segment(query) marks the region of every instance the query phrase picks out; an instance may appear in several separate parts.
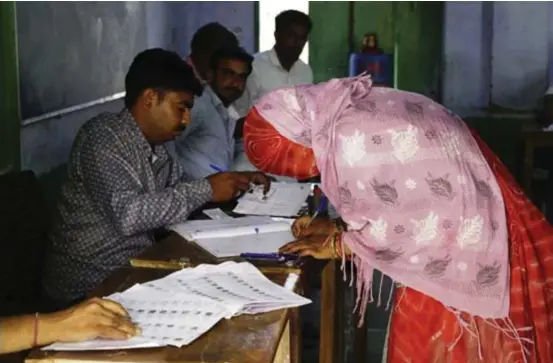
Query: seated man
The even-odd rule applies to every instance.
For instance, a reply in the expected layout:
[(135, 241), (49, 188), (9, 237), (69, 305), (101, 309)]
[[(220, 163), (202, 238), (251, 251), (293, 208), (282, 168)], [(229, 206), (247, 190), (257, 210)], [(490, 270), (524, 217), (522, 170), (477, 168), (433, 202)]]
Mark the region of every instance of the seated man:
[(52, 247), (47, 256), (43, 284), (44, 292), (53, 307), (59, 308), (80, 300), (119, 266), (128, 265), (129, 258), (142, 252), (154, 243), (154, 233), (156, 229), (184, 221), (191, 212), (210, 201), (221, 202), (230, 200), (249, 188), (249, 183), (264, 183), (268, 189), (267, 177), (259, 173), (218, 173), (206, 179), (185, 182), (183, 167), (169, 155), (164, 143), (175, 138), (187, 124), (195, 96), (200, 94), (202, 88), (189, 65), (175, 53), (160, 49), (151, 49), (138, 54), (132, 63), (125, 79), (125, 107), (119, 114), (104, 113), (84, 124), (76, 136), (68, 164), (67, 179), (61, 190), (58, 206), (59, 214), (52, 235)]
[(198, 79), (204, 84), (207, 82), (207, 75), (211, 58), (216, 51), (223, 46), (232, 46), (237, 47), (239, 44), (237, 37), (225, 27), (219, 23), (215, 22), (211, 22), (201, 27), (194, 33), (190, 46), (191, 52), (187, 59), (188, 64), (192, 67)]
[(242, 95), (248, 77), (251, 72), (253, 57), (240, 47), (223, 47), (212, 56), (210, 69), (208, 73), (208, 84), (204, 89), (202, 96), (197, 99), (192, 110), (190, 124), (180, 137), (175, 141), (175, 150), (188, 177), (195, 179), (204, 178), (219, 170), (230, 170), (233, 164), (235, 141), (234, 137), (236, 123), (238, 116), (231, 104)]

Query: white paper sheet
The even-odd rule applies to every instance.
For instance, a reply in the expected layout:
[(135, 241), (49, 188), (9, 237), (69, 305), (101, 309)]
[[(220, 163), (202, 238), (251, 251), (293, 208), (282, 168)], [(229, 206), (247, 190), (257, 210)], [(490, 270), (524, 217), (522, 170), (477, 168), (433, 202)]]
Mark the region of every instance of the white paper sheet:
[(248, 215), (257, 215), (278, 216), (285, 217), (296, 216), (305, 202), (311, 191), (311, 186), (307, 184), (277, 183), (272, 183), (271, 188), (268, 194), (264, 196), (260, 187), (256, 187), (252, 193), (246, 193), (238, 200), (238, 204), (233, 211), (236, 213)]
[(260, 233), (234, 236), (223, 238), (208, 238), (198, 240), (195, 242), (215, 257), (220, 258), (238, 256), (243, 253), (277, 253), (279, 248), (286, 244), (295, 240), (288, 225), (287, 230), (281, 231)]
[(170, 229), (174, 231), (183, 237), (189, 240), (195, 240), (205, 238), (225, 237), (248, 233), (253, 233), (255, 229), (264, 225), (278, 223), (282, 228), (283, 224), (273, 220), (268, 217), (248, 217), (228, 219), (210, 220), (193, 220), (184, 222), (170, 227)]
[(220, 208), (217, 208), (213, 209), (207, 209), (202, 211), (203, 213), (213, 220), (229, 219), (233, 219), (233, 217), (232, 217), (227, 214), (222, 210)]
[(178, 347), (189, 344), (204, 334), (222, 319), (242, 314), (254, 314), (307, 304), (309, 300), (292, 292), (287, 281), (287, 288), (277, 285), (265, 277), (259, 270), (249, 263), (226, 262), (219, 265), (203, 265), (178, 271), (161, 279), (142, 284), (138, 284), (121, 293), (116, 293), (107, 297), (123, 305), (127, 310), (132, 319), (142, 330), (141, 336), (125, 341), (94, 340), (80, 343), (56, 343), (42, 349), (47, 350), (64, 350), (68, 351), (87, 350), (106, 350), (156, 347), (171, 345)]

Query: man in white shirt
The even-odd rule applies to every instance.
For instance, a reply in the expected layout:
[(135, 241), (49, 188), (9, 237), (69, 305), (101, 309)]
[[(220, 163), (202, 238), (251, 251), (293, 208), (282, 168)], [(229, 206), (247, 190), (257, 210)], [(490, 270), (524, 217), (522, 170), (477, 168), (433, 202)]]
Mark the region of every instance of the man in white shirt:
[[(313, 74), (310, 66), (299, 59), (307, 41), (312, 28), (311, 18), (306, 14), (295, 10), (286, 10), (278, 15), (275, 19), (275, 44), (273, 48), (267, 51), (256, 54), (254, 59), (252, 72), (248, 79), (246, 89), (242, 97), (233, 104), (241, 117), (245, 116), (253, 105), (264, 95), (278, 88), (300, 84), (308, 84), (313, 83)], [(243, 150), (243, 141), (237, 137), (233, 170), (242, 171), (251, 171), (256, 170), (248, 160)], [(280, 181), (294, 181), (293, 179), (284, 177), (276, 177)], [(243, 126), (243, 118), (236, 126), (239, 131)]]
[(312, 27), (312, 22), (308, 15), (295, 10), (288, 10), (279, 14), (275, 19), (275, 45), (272, 49), (257, 54), (254, 60), (252, 73), (248, 79), (246, 90), (241, 98), (234, 103), (240, 116), (245, 116), (251, 107), (264, 95), (277, 88), (300, 84), (308, 84), (314, 82), (311, 67), (299, 59), (307, 41)]

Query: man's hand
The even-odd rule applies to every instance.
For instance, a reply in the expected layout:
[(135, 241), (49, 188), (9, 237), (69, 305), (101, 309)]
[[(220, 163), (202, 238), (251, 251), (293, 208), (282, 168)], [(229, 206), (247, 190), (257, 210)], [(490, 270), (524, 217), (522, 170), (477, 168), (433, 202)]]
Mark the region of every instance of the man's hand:
[(250, 184), (250, 178), (245, 173), (229, 172), (224, 172), (211, 175), (207, 179), (211, 186), (213, 192), (212, 199), (213, 202), (226, 202), (239, 196), (243, 192), (248, 191)]
[(248, 176), (250, 184), (251, 183), (257, 185), (263, 185), (263, 194), (267, 194), (270, 189), (271, 183), (271, 182), (275, 180), (275, 179), (261, 172), (243, 172), (240, 174), (244, 174)]

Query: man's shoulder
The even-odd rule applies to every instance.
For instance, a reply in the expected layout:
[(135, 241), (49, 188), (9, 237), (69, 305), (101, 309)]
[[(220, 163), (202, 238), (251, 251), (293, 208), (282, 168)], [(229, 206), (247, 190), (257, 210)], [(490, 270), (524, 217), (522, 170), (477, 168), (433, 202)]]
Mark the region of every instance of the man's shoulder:
[(78, 132), (76, 139), (82, 140), (86, 139), (94, 143), (103, 144), (110, 144), (113, 137), (124, 132), (124, 124), (119, 113), (104, 112), (85, 122)]

